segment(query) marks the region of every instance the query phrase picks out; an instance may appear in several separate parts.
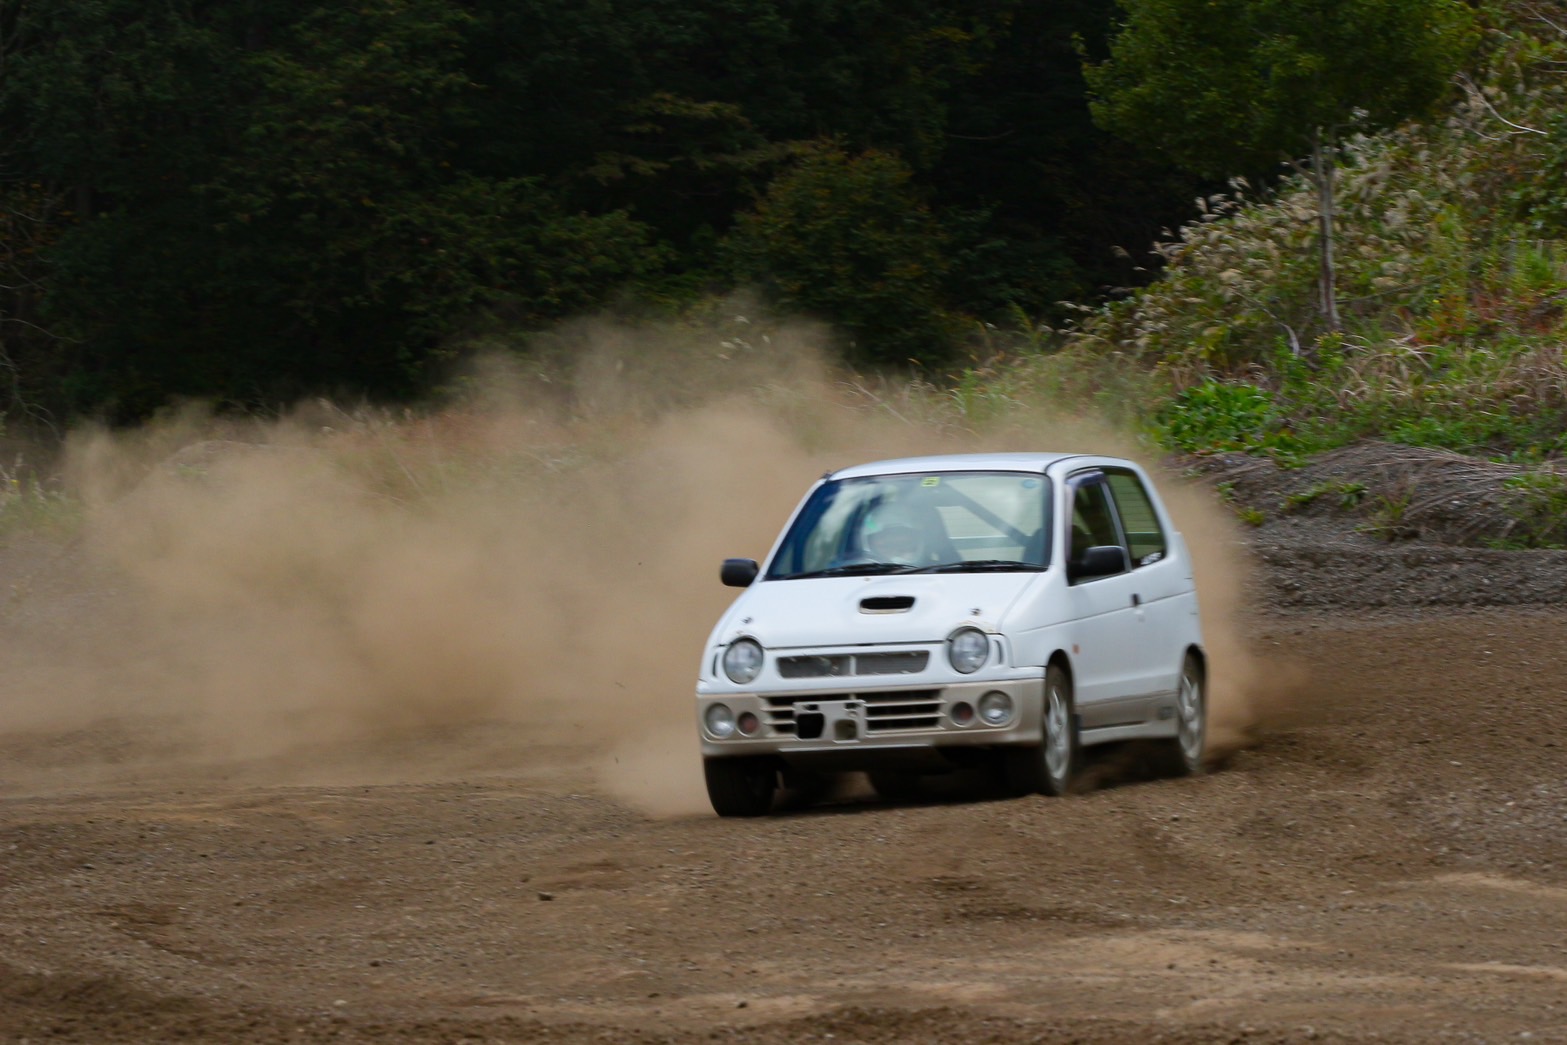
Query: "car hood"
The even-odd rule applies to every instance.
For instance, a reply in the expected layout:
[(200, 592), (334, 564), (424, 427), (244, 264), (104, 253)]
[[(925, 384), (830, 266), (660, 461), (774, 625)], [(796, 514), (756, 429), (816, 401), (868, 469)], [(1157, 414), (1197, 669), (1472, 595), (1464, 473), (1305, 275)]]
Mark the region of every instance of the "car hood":
[(752, 635), (767, 648), (776, 649), (880, 643), (933, 642), (945, 639), (954, 629), (967, 623), (993, 631), (1007, 610), (1030, 585), (1041, 583), (1046, 573), (928, 574), (759, 581), (739, 596), (713, 632), (714, 644), (724, 644), (741, 635)]

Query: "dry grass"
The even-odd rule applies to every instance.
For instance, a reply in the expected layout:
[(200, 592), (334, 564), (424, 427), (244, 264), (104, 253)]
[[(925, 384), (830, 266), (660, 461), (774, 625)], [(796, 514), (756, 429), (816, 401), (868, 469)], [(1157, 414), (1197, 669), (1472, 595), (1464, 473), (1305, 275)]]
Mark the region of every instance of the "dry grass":
[(1510, 548), (1554, 546), (1567, 542), (1567, 469), (1554, 464), (1526, 467), (1478, 458), (1446, 450), (1374, 441), (1365, 441), (1315, 456), (1302, 467), (1285, 469), (1266, 458), (1222, 454), (1198, 463), (1208, 480), (1235, 491), (1239, 505), (1265, 515), (1313, 507), (1357, 515), (1362, 531), (1386, 540), (1416, 539), (1455, 546)]

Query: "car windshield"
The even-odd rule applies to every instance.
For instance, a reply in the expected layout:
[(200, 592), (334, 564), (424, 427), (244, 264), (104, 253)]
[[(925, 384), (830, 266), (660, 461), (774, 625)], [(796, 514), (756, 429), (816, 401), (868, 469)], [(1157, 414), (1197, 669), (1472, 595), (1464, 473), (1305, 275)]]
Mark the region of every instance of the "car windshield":
[(897, 474), (827, 481), (816, 489), (787, 532), (767, 572), (766, 579), (796, 579), (825, 576), (925, 572), (1040, 571), (1049, 563), (1049, 484), (1043, 476), (1029, 473), (976, 471)]

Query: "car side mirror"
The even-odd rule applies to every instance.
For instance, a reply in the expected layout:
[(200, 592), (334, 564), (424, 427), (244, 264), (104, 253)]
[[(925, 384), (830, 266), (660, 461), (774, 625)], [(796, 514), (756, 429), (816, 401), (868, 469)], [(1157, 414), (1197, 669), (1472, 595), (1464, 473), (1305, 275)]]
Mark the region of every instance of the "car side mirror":
[(759, 569), (757, 561), (751, 559), (737, 558), (724, 559), (721, 567), (720, 578), (725, 586), (744, 588), (750, 586), (757, 576)]
[(1101, 577), (1124, 572), (1130, 567), (1125, 549), (1119, 545), (1091, 546), (1077, 559), (1068, 563), (1067, 574), (1069, 582)]

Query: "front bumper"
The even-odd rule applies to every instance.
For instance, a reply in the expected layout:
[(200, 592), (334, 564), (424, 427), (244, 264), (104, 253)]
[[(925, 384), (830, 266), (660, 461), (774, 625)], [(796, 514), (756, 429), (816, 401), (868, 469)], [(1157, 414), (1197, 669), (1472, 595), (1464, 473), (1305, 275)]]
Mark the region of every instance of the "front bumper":
[[(903, 763), (940, 762), (942, 751), (1039, 743), (1041, 732), (1043, 677), (971, 681), (926, 687), (857, 687), (851, 691), (818, 689), (697, 695), (697, 717), (703, 757), (712, 758), (772, 755), (794, 765), (847, 770)], [(708, 707), (717, 702), (728, 706), (737, 720), (749, 712), (759, 725), (751, 737), (736, 731), (721, 739), (706, 728)], [(1014, 713), (1008, 721), (992, 727), (974, 713), (984, 696), (995, 690), (1010, 696)]]

